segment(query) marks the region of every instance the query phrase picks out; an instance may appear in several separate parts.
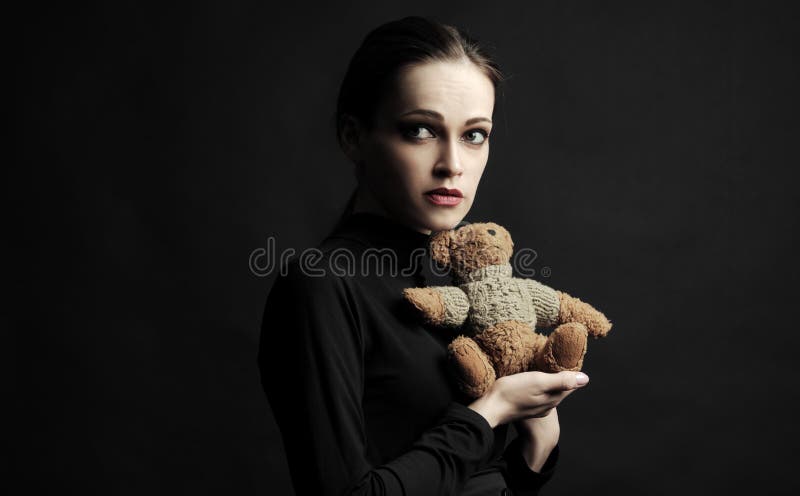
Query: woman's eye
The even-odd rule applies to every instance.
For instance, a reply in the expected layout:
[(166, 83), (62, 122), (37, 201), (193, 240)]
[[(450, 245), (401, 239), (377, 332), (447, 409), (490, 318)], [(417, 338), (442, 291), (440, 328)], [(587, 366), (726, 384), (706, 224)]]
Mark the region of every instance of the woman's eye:
[(408, 137), (416, 139), (425, 139), (433, 137), (433, 135), (429, 129), (425, 126), (419, 125), (414, 125), (407, 128), (405, 133)]
[(467, 137), (467, 141), (472, 144), (482, 144), (488, 138), (488, 134), (482, 130), (475, 129), (475, 130), (468, 131), (464, 136)]

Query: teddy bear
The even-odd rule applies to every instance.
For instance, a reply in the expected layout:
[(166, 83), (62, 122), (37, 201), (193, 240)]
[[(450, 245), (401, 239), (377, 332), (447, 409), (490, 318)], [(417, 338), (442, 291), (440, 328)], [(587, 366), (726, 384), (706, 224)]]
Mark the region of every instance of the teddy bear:
[[(456, 373), (456, 380), (461, 391), (473, 399), (483, 396), (496, 379), (506, 375), (533, 370), (551, 372), (580, 370), (586, 353), (588, 336), (595, 338), (606, 337), (612, 326), (606, 316), (587, 303), (532, 279), (513, 277), (510, 261), (514, 246), (509, 231), (494, 222), (471, 223), (464, 221), (454, 228), (433, 233), (428, 241), (430, 257), (443, 268), (449, 267), (453, 285), (403, 289), (403, 298), (421, 313), (426, 324), (453, 329), (461, 333), (448, 345), (447, 355)], [(548, 336), (536, 332), (536, 326), (555, 328)]]

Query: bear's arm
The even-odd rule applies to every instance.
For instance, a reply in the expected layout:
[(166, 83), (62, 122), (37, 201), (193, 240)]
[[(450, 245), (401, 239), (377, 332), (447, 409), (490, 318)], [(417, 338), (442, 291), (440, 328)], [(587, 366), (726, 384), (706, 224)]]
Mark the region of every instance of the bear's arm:
[(552, 327), (559, 324), (560, 300), (558, 292), (552, 288), (532, 279), (524, 279), (530, 293), (536, 313), (537, 319), (536, 325), (543, 327)]
[(586, 326), (590, 335), (594, 337), (601, 337), (607, 335), (612, 325), (605, 315), (587, 303), (564, 292), (556, 290), (534, 280), (526, 279), (527, 285), (533, 296), (533, 302), (537, 316), (537, 326), (551, 327), (568, 322), (579, 322)]
[(408, 288), (404, 290), (405, 299), (412, 303), (425, 316), (427, 323), (445, 327), (458, 327), (464, 323), (468, 315), (470, 307), (468, 296), (459, 288), (454, 286), (429, 286), (422, 288)]
[(445, 314), (441, 325), (449, 327), (457, 327), (462, 325), (467, 318), (470, 308), (469, 300), (465, 292), (458, 287), (452, 286), (434, 286), (433, 288), (441, 295), (444, 302)]

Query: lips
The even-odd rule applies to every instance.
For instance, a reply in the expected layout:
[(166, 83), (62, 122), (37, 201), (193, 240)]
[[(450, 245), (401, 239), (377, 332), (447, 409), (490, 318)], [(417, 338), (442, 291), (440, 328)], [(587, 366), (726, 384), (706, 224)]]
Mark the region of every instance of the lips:
[(462, 202), (463, 198), (461, 191), (457, 189), (439, 188), (426, 192), (425, 194), (426, 198), (434, 205), (441, 207), (453, 207)]
[(450, 189), (441, 187), (427, 192), (425, 194), (432, 194), (448, 196), (452, 196), (456, 197), (463, 198), (463, 195), (461, 191), (457, 189)]

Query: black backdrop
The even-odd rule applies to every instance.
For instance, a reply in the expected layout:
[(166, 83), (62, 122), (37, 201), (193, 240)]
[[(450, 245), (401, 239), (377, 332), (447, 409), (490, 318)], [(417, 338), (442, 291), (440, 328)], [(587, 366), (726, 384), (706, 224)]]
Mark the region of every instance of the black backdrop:
[(349, 58), (369, 28), (409, 14), (430, 15), (464, 27), (491, 46), (510, 78), (496, 108), (491, 157), (469, 220), (495, 220), (509, 227), (517, 245), (537, 250), (537, 268), (551, 270), (544, 282), (585, 298), (606, 312), (616, 325), (608, 339), (591, 343), (585, 369), (593, 380), (560, 406), (562, 458), (548, 494), (742, 494), (758, 488), (787, 493), (795, 483), (798, 398), (796, 296), (798, 120), (797, 16), (790, 3), (549, 2), (402, 2), (392, 6), (248, 2), (172, 7), (117, 1), (104, 6), (35, 6), (5, 17), (14, 28), (9, 45), (17, 93), (9, 94), (18, 137), (6, 186), (14, 203), (7, 244), (21, 253), (6, 262), (22, 277), (13, 289), (28, 305), (14, 304), (12, 353), (6, 353), (19, 422), (6, 427), (16, 443), (9, 462), (31, 490), (41, 486), (99, 494), (292, 494), (279, 434), (260, 388), (255, 359), (262, 306), (275, 275), (255, 275), (248, 258), (274, 235), (277, 250), (310, 248), (332, 226), (355, 182), (335, 143), (332, 122), (336, 91)]

